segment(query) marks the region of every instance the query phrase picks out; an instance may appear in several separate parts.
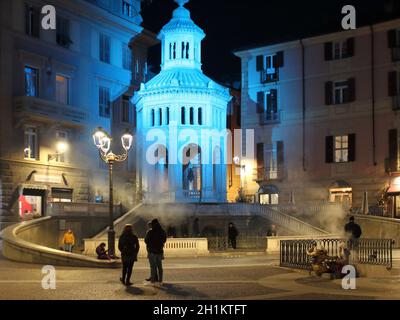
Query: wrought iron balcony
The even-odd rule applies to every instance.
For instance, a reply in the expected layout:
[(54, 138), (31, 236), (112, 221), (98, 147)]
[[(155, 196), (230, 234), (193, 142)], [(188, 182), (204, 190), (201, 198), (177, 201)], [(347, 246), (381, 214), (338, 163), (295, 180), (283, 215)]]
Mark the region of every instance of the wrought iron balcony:
[(284, 177), (284, 167), (283, 165), (279, 165), (275, 167), (262, 167), (254, 169), (253, 180), (259, 182), (275, 180), (282, 180)]
[(275, 82), (279, 81), (279, 69), (275, 69), (275, 72), (273, 73), (268, 72), (268, 70), (263, 70), (260, 72), (261, 78), (261, 83), (268, 83)]
[(27, 119), (45, 122), (52, 122), (57, 121), (65, 125), (74, 127), (83, 125), (87, 118), (87, 113), (78, 108), (71, 106), (58, 103), (54, 101), (45, 100), (34, 97), (21, 96), (19, 97), (15, 97), (13, 102), (14, 106), (14, 116), (20, 120)]
[(281, 122), (281, 111), (276, 111), (278, 112), (265, 112), (260, 114), (260, 124), (263, 125), (277, 124)]
[(400, 48), (393, 48), (392, 51), (392, 60), (393, 62), (397, 62), (400, 61)]
[(400, 97), (399, 95), (394, 97), (393, 98), (392, 110), (396, 111), (400, 110)]

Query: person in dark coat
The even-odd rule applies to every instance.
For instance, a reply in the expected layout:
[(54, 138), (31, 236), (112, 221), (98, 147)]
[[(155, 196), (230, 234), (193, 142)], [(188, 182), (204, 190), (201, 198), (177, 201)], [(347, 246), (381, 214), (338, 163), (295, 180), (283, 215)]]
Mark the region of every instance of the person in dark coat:
[(139, 243), (137, 236), (133, 232), (132, 227), (133, 226), (129, 224), (125, 226), (123, 231), (119, 239), (118, 247), (121, 253), (122, 262), (123, 266), (122, 271), (122, 276), (120, 280), (124, 285), (129, 286), (133, 284), (130, 281), (133, 269), (134, 262), (137, 261), (137, 256), (140, 248)]
[(200, 236), (200, 235), (199, 218), (195, 218), (193, 224), (193, 230), (192, 237), (195, 238)]
[(237, 229), (232, 222), (230, 222), (228, 228), (228, 248), (230, 244), (234, 250), (235, 248), (236, 250), (236, 239), (238, 235), (238, 231)]
[(344, 230), (349, 241), (349, 248), (350, 250), (355, 249), (357, 248), (358, 240), (361, 237), (362, 233), (361, 227), (356, 223), (355, 224), (355, 220), (353, 216), (349, 217), (349, 222), (345, 225)]
[(162, 261), (164, 258), (164, 252), (163, 248), (167, 238), (166, 234), (157, 219), (151, 221), (152, 229), (148, 231), (145, 238), (145, 242), (147, 246), (151, 271), (151, 283), (159, 282), (161, 285), (163, 282), (163, 272)]

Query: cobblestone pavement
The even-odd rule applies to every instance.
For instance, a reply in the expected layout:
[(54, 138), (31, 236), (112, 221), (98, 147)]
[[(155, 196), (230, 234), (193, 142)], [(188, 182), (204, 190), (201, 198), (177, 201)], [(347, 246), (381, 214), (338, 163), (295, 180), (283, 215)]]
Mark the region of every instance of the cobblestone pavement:
[(285, 269), (276, 267), (276, 257), (272, 256), (240, 256), (234, 257), (208, 257), (187, 259), (166, 259), (164, 264), (165, 268), (165, 286), (146, 286), (144, 280), (149, 274), (147, 260), (140, 260), (135, 266), (133, 278), (134, 285), (127, 289), (119, 283), (120, 270), (115, 269), (96, 269), (84, 268), (56, 267), (56, 290), (44, 290), (41, 285), (43, 274), (41, 265), (35, 265), (12, 262), (0, 257), (0, 299), (55, 299), (95, 299), (119, 300), (132, 299), (160, 300), (189, 299), (247, 299), (251, 300), (316, 299), (400, 299), (400, 277), (372, 278), (363, 278), (357, 279), (357, 290), (343, 290), (339, 280), (331, 281), (325, 277), (319, 278), (312, 276), (305, 272)]

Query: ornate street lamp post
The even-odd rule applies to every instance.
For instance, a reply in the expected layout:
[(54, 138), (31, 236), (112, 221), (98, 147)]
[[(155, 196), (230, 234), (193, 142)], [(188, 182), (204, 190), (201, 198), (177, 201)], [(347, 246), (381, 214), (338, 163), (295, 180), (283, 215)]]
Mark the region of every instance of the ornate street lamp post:
[(98, 148), (100, 157), (104, 162), (108, 164), (109, 172), (109, 220), (108, 243), (108, 252), (110, 256), (115, 256), (115, 236), (113, 210), (113, 166), (115, 162), (124, 162), (128, 157), (128, 152), (132, 145), (133, 140), (133, 136), (127, 128), (126, 132), (121, 136), (121, 142), (124, 152), (122, 155), (118, 155), (114, 154), (111, 150), (111, 146), (112, 138), (106, 131), (99, 127), (93, 134), (93, 140), (96, 147)]

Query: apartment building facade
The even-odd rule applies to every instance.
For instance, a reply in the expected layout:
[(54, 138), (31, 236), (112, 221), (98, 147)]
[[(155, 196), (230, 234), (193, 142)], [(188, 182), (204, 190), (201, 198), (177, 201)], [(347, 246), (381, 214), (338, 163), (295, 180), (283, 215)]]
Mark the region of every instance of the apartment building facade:
[[(32, 0), (5, 0), (0, 2), (0, 97), (0, 222), (3, 226), (17, 221), (27, 212), (41, 216), (48, 215), (50, 204), (58, 202), (88, 203), (108, 201), (107, 176), (107, 166), (101, 162), (92, 139), (94, 129), (101, 126), (113, 136), (114, 152), (120, 152), (120, 135), (126, 128), (135, 133), (135, 110), (131, 100), (134, 91), (147, 76), (147, 48), (156, 43), (155, 37), (141, 27), (140, 0), (103, 1), (89, 0), (50, 1)], [(116, 184), (122, 186), (115, 195), (115, 201), (129, 207), (135, 203), (135, 157), (133, 148), (127, 162), (116, 168)], [(41, 27), (42, 14), (41, 10), (44, 5), (53, 5), (56, 10), (56, 30), (46, 30)]]
[(243, 143), (242, 173), (242, 183), (248, 196), (263, 204), (284, 204), (294, 199), (297, 203), (342, 202), (354, 208), (360, 207), (365, 190), (372, 210), (381, 210), (386, 215), (400, 218), (400, 201), (396, 178), (399, 169), (400, 89), (400, 19), (381, 23), (356, 29), (261, 47), (240, 50), (234, 53), (242, 59), (242, 129), (255, 129), (255, 157), (246, 157), (246, 145)]

